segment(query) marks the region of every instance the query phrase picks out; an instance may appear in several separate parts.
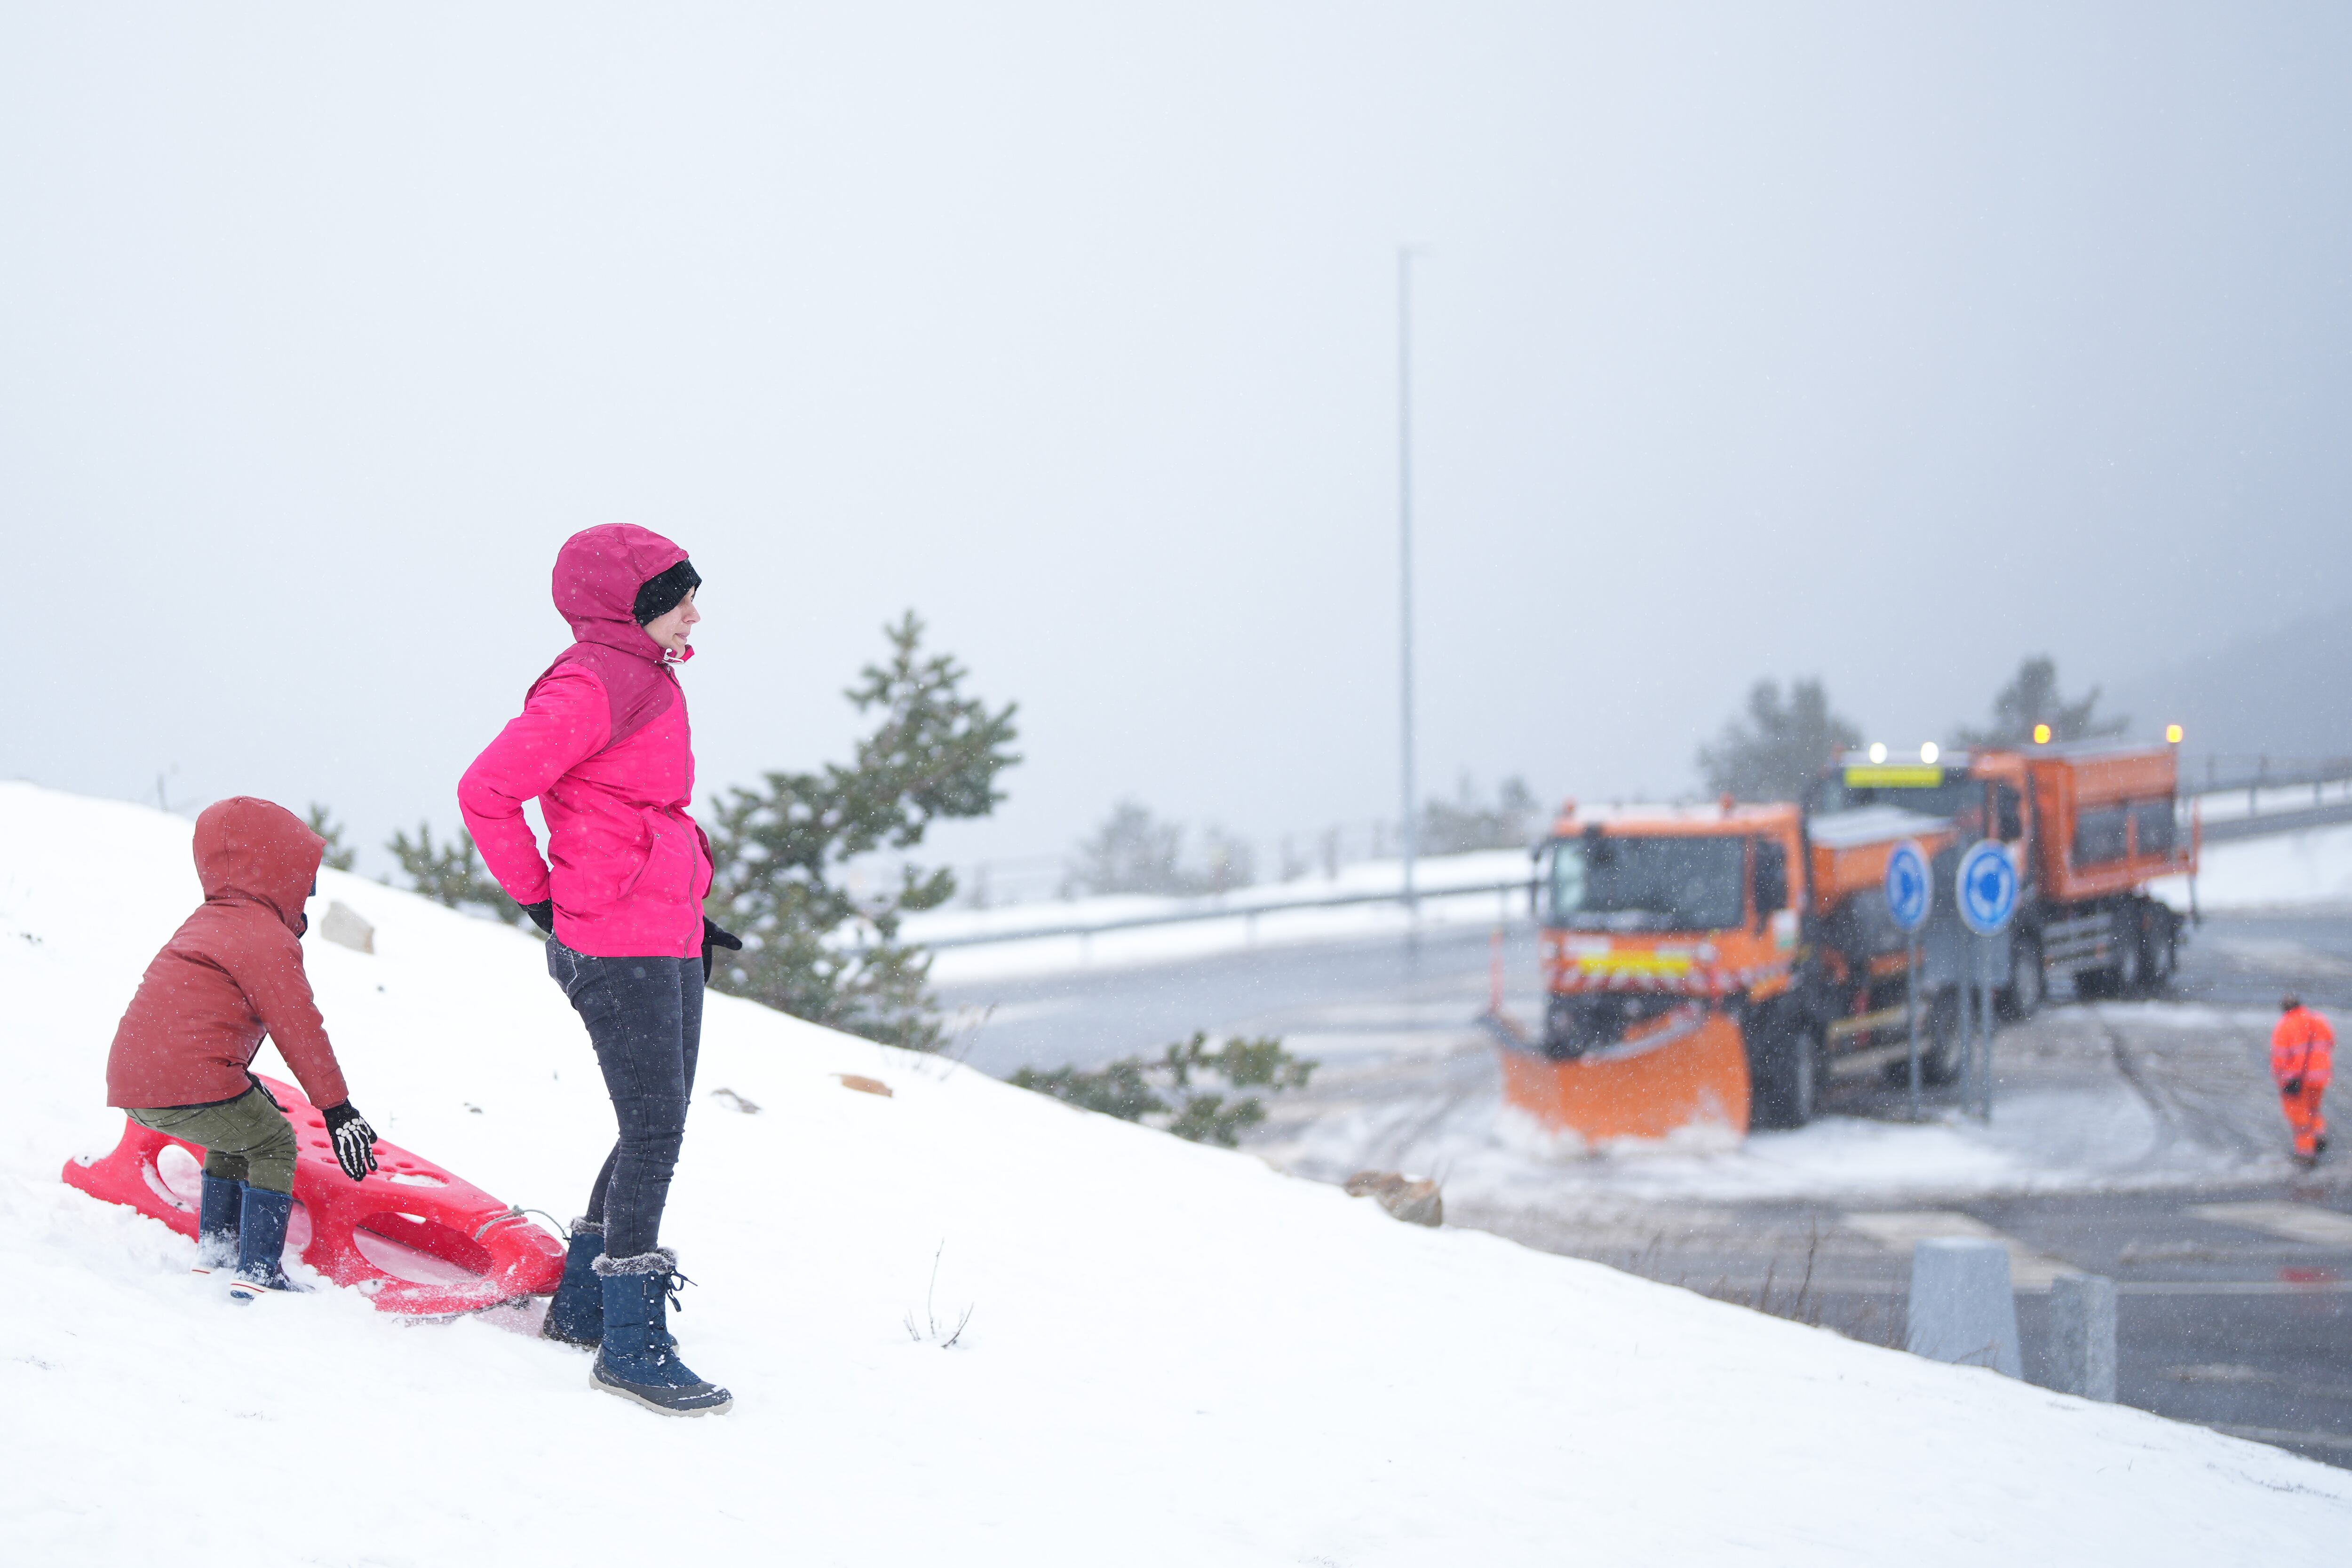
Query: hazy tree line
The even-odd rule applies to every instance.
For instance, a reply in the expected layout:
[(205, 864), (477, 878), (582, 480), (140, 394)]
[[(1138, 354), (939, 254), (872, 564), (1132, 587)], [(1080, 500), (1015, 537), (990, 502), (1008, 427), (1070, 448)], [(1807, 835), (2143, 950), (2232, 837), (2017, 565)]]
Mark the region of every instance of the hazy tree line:
[[(1832, 707), (1822, 680), (1793, 680), (1784, 691), (1777, 680), (1761, 680), (1750, 690), (1742, 712), (1727, 723), (1716, 740), (1699, 747), (1696, 764), (1708, 790), (1751, 801), (1793, 800), (1829, 761), (1862, 745), (1862, 731)], [(2071, 702), (2062, 695), (2054, 659), (2042, 655), (2024, 658), (2014, 676), (1993, 695), (1989, 725), (1957, 724), (1949, 733), (1956, 746), (1967, 747), (2017, 747), (2033, 744), (2037, 727), (2047, 725), (2053, 743), (2120, 736), (2129, 726), (2127, 717), (2098, 716), (2099, 687)]]
[[(1260, 869), (1257, 855), (1249, 842), (1213, 824), (1202, 831), (1198, 850), (1191, 848), (1189, 831), (1181, 824), (1160, 818), (1138, 800), (1119, 800), (1096, 830), (1076, 845), (1064, 869), (1063, 896), (1114, 894), (1193, 895), (1219, 894), (1255, 883)], [(1540, 807), (1523, 779), (1507, 779), (1491, 798), (1482, 798), (1465, 774), (1454, 800), (1433, 798), (1425, 802), (1419, 821), (1419, 851), (1424, 854), (1449, 854), (1486, 849), (1523, 847), (1540, 825)], [(1306, 874), (1309, 862), (1288, 852), (1275, 873), (1284, 882)]]
[[(1707, 792), (1751, 801), (1795, 800), (1829, 761), (1863, 745), (1862, 729), (1836, 710), (1821, 678), (1800, 678), (1786, 685), (1768, 678), (1752, 686), (1740, 711), (1697, 754), (1697, 768)], [(1119, 801), (1099, 825), (1076, 846), (1065, 868), (1063, 895), (1124, 894), (1199, 895), (1252, 884), (1258, 868), (1250, 844), (1215, 825), (1205, 830), (1194, 849), (1188, 830), (1131, 798)], [(1991, 699), (1990, 723), (1955, 725), (1948, 733), (1955, 747), (2022, 747), (2032, 743), (2037, 726), (2049, 726), (2053, 742), (2102, 738), (2123, 734), (2128, 718), (2098, 715), (2099, 688), (2071, 699), (2063, 693), (2053, 657), (2028, 656)], [(1491, 799), (1480, 800), (1465, 776), (1455, 800), (1433, 798), (1423, 803), (1418, 825), (1421, 853), (1444, 854), (1527, 845), (1547, 825), (1543, 810), (1522, 779), (1507, 779)], [(1299, 873), (1304, 865), (1285, 865), (1284, 880)]]

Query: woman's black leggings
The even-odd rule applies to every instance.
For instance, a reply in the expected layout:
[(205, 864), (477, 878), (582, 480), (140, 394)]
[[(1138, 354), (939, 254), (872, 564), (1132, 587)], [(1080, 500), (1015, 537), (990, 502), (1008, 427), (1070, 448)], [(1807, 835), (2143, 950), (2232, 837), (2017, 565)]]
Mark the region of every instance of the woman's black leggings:
[(582, 1018), (589, 1032), (618, 1121), (619, 1137), (594, 1182), (585, 1217), (605, 1226), (605, 1252), (616, 1258), (649, 1254), (658, 1243), (659, 1227), (682, 1141), (697, 1062), (705, 980), (699, 957), (600, 957), (579, 954), (551, 937), (547, 943), (549, 969)]

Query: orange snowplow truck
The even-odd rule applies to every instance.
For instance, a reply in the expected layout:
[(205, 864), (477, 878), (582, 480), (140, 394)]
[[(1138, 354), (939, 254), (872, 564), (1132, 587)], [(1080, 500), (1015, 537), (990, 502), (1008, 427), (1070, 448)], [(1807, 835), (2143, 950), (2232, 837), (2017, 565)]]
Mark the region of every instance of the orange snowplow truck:
[[(1889, 854), (1904, 840), (1948, 862), (1958, 841), (1950, 823), (1893, 805), (1811, 815), (1794, 804), (1730, 805), (1564, 810), (1538, 854), (1537, 890), (1549, 996), (1540, 1037), (1503, 1055), (1506, 1101), (1552, 1132), (1591, 1141), (1671, 1137), (1684, 1130), (1800, 1126), (1811, 1117), (1830, 1071), (1871, 1066), (1907, 1053), (1904, 989), (1907, 947), (1887, 911), (1883, 884)], [(1956, 1007), (1932, 1069), (1944, 1082), (1958, 1070)]]
[[(2139, 994), (2166, 984), (2174, 971), (2185, 922), (2178, 913), (2147, 894), (2156, 878), (2196, 873), (2200, 824), (2179, 796), (2177, 755), (2172, 747), (2080, 744), (1954, 754), (1931, 764), (1885, 764), (1853, 755), (1826, 771), (1810, 792), (1808, 809), (1819, 815), (1887, 805), (1950, 821), (1962, 845), (1990, 835), (2015, 847), (2022, 877), (2019, 905), (1993, 971), (2001, 980), (1996, 999), (2004, 1017), (2027, 1017), (2043, 1002), (2052, 981), (2068, 981), (2078, 997), (2103, 998)], [(1937, 897), (1948, 904), (1950, 867), (1937, 866)]]

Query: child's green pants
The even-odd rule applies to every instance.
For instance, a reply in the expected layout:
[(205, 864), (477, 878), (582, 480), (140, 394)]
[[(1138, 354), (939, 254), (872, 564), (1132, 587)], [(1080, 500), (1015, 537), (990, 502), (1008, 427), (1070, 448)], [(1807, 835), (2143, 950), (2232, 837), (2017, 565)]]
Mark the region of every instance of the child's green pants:
[(296, 1134), (288, 1119), (257, 1086), (240, 1097), (220, 1104), (131, 1109), (127, 1114), (142, 1125), (203, 1146), (207, 1151), (204, 1169), (208, 1176), (286, 1194), (291, 1194), (298, 1145)]

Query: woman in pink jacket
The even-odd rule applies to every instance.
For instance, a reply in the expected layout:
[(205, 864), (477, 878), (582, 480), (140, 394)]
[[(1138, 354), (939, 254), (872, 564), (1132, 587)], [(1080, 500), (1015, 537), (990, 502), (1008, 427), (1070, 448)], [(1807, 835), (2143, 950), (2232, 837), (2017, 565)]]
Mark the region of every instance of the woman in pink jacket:
[[(666, 1325), (666, 1306), (685, 1281), (657, 1237), (690, 1099), (711, 947), (741, 946), (701, 913), (713, 873), (707, 840), (688, 812), (695, 776), (686, 702), (673, 667), (688, 660), (699, 578), (678, 545), (640, 527), (607, 524), (575, 534), (558, 552), (552, 593), (576, 640), (530, 688), (523, 709), (466, 771), (458, 790), (462, 815), (493, 876), (547, 933), (548, 967), (585, 1023), (617, 1117), (619, 1136), (593, 1184), (585, 1216), (574, 1221), (566, 1270), (545, 1322), (547, 1337), (598, 1349), (592, 1385), (670, 1415), (699, 1415), (729, 1409), (732, 1396), (686, 1369)], [(550, 832), (546, 861), (520, 808), (538, 798)]]

